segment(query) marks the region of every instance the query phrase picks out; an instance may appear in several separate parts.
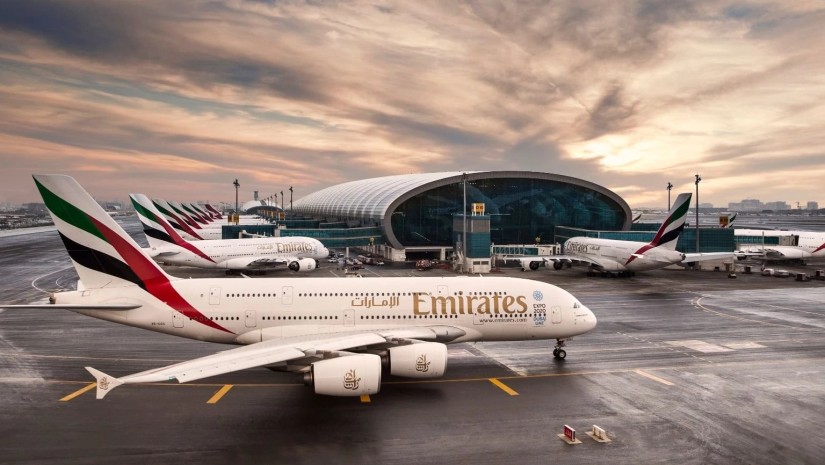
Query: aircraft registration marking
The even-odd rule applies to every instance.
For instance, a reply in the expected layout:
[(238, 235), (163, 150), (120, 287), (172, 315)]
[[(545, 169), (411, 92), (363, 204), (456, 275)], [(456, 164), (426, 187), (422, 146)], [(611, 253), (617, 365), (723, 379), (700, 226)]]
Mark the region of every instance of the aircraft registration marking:
[(224, 385), (205, 403), (210, 404), (214, 404), (218, 402), (233, 386), (234, 385)]
[(511, 396), (518, 396), (519, 394), (515, 391), (503, 383), (499, 380), (495, 378), (489, 378), (489, 381), (493, 384), (498, 387)]
[(92, 383), (60, 399), (61, 402), (66, 402), (71, 400), (83, 394), (84, 393), (93, 389), (96, 387), (97, 383)]
[(642, 370), (638, 369), (634, 371), (634, 372), (638, 374), (647, 378), (666, 385), (668, 386), (672, 386), (675, 384), (671, 382), (648, 373)]

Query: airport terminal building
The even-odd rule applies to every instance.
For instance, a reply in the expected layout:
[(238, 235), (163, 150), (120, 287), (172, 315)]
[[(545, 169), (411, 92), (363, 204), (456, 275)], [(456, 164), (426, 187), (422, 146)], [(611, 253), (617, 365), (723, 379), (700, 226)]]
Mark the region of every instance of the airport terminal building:
[(484, 219), (468, 227), (468, 232), (486, 234), (492, 244), (550, 244), (555, 242), (555, 227), (562, 226), (603, 230), (628, 230), (631, 223), (631, 211), (626, 202), (612, 191), (590, 182), (558, 174), (524, 171), (476, 171), (409, 174), (365, 179), (336, 185), (305, 196), (294, 203), (292, 214), (321, 219), (329, 224), (337, 224), (350, 228), (369, 228), (381, 234), (379, 241), (389, 249), (408, 253), (441, 251), (442, 259), (445, 250), (453, 248), (459, 238), (456, 232), (456, 218), (461, 219), (466, 184), (466, 203), (469, 214), (471, 204), (484, 204), (478, 218), (468, 217), (468, 221)]

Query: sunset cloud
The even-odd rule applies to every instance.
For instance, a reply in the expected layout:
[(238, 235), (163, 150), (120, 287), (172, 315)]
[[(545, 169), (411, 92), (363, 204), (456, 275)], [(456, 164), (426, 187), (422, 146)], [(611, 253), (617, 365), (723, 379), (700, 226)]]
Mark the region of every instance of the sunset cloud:
[(73, 174), (97, 197), (115, 199), (137, 190), (163, 198), (225, 200), (235, 194), (230, 182), (238, 177), (248, 198), (255, 189), (266, 195), (295, 185), (296, 198), (328, 185), (366, 177), (415, 172), (506, 169), (545, 171), (583, 178), (615, 190), (633, 206), (666, 204), (666, 182), (692, 191), (694, 172), (702, 172), (702, 200), (721, 205), (748, 197), (773, 200), (825, 202), (820, 187), (825, 175), (825, 84), (825, 9), (815, 2), (606, 1), (600, 2), (278, 2), (233, 0), (179, 2), (34, 0), (0, 5), (0, 159), (3, 163), (0, 201), (23, 202), (37, 199), (30, 174), (43, 171)]

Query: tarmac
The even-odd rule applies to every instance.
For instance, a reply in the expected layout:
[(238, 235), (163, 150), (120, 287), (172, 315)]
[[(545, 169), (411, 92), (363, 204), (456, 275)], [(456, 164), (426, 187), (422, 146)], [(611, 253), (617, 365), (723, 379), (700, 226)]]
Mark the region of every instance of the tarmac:
[[(572, 292), (599, 317), (597, 329), (568, 343), (565, 361), (552, 359), (553, 340), (450, 345), (446, 377), (421, 381), (386, 377), (380, 393), (367, 399), (326, 397), (313, 394), (296, 376), (257, 368), (183, 384), (129, 385), (102, 400), (95, 400), (91, 376), (82, 368), (89, 365), (116, 375), (132, 373), (224, 350), (228, 348), (125, 327), (60, 310), (0, 310), (0, 463), (309, 463), (480, 464), (523, 463), (608, 464), (639, 463), (722, 464), (822, 464), (825, 448), (825, 282), (759, 276), (757, 263), (754, 274), (737, 273), (736, 280), (715, 271), (659, 270), (621, 279), (586, 277), (584, 268), (522, 272), (516, 267), (496, 269), (497, 274), (551, 282)], [(0, 303), (44, 302), (49, 291), (73, 287), (76, 276), (56, 231), (0, 238)], [(453, 275), (447, 270), (417, 271), (410, 265), (365, 268), (361, 279), (383, 276)], [(178, 276), (221, 276), (221, 272), (178, 267), (167, 270)], [(344, 276), (333, 264), (323, 263), (320, 269), (293, 277)], [(581, 444), (569, 445), (557, 437), (566, 424), (575, 429)], [(606, 430), (610, 443), (598, 443), (585, 434), (594, 424)], [(813, 274), (818, 264), (784, 268)], [(126, 219), (127, 230), (139, 238), (139, 224)]]

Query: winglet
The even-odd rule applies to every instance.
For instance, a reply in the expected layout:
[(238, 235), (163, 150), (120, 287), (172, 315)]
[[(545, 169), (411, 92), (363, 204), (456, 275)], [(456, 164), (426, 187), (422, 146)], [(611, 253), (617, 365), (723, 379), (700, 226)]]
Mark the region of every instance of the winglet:
[(97, 379), (96, 399), (103, 399), (110, 391), (125, 383), (121, 380), (110, 376), (102, 372), (91, 367), (84, 367)]

